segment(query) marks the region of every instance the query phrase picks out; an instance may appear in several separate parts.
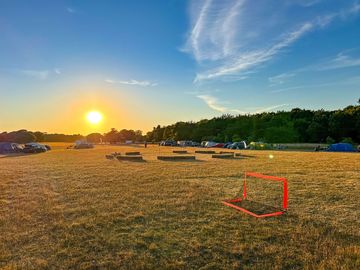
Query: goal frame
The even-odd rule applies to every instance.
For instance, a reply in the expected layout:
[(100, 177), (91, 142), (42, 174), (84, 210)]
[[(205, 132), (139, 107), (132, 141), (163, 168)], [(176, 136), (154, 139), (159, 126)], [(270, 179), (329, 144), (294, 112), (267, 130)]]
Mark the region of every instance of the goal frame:
[[(261, 174), (262, 173), (250, 172), (245, 172), (244, 176), (243, 185), (243, 192), (242, 197), (239, 197), (234, 199), (226, 200), (222, 201), (223, 204), (250, 215), (259, 218), (269, 217), (274, 216), (278, 216), (283, 214), (287, 212), (288, 206), (288, 196), (287, 179), (283, 177), (279, 177)], [(246, 183), (247, 177), (252, 177), (254, 178), (267, 180), (281, 182), (283, 183), (283, 201), (282, 210), (280, 211), (262, 214), (257, 214), (249, 210), (234, 204), (235, 203), (247, 200), (247, 194)]]

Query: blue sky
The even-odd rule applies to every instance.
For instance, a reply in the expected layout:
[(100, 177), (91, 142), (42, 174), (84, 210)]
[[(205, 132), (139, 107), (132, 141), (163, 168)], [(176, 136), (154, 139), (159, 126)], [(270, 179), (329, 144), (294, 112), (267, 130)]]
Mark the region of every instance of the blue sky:
[[(30, 1), (0, 0), (0, 131), (24, 128), (52, 132), (78, 132), (105, 131), (111, 127), (149, 130), (158, 124), (168, 124), (178, 121), (197, 120), (225, 114), (254, 113), (266, 111), (289, 110), (294, 107), (314, 109), (337, 109), (356, 102), (360, 95), (360, 1), (350, 0), (289, 0), (275, 1), (225, 0), (185, 1), (181, 0), (127, 1), (56, 1), (34, 0)], [(103, 112), (105, 120), (101, 127), (89, 128), (83, 122), (83, 114), (89, 110), (98, 110)]]

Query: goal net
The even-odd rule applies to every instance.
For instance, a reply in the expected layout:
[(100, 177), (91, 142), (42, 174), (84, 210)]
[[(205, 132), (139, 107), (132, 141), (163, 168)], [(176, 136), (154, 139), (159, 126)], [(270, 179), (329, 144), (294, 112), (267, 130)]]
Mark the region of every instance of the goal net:
[(224, 204), (238, 210), (256, 217), (265, 217), (281, 215), (285, 213), (287, 209), (288, 194), (287, 187), (287, 179), (282, 177), (271, 176), (253, 172), (245, 172), (240, 194), (234, 199), (222, 201)]

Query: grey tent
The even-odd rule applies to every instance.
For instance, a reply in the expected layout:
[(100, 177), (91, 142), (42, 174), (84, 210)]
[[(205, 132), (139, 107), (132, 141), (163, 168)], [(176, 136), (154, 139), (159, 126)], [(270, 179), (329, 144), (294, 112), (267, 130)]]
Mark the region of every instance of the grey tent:
[(14, 143), (4, 142), (0, 142), (0, 154), (4, 154), (13, 153), (21, 152), (22, 148), (18, 144)]

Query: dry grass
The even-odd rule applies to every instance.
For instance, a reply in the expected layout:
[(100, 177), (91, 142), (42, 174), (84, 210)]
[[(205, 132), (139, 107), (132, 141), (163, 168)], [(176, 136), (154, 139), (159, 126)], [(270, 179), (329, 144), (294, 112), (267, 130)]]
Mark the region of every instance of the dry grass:
[[(239, 151), (247, 155), (243, 158), (226, 160), (212, 159), (210, 155), (197, 155), (198, 162), (163, 162), (156, 159), (157, 155), (170, 155), (175, 148), (152, 146), (145, 149), (125, 146), (98, 146), (94, 149), (75, 150), (65, 149), (68, 144), (52, 144), (54, 150), (43, 154), (0, 158), (0, 268), (5, 269), (270, 269), (360, 269), (360, 207), (360, 154), (259, 151)], [(289, 182), (289, 211), (287, 215), (268, 219), (257, 219), (220, 204), (221, 200), (232, 198), (239, 190), (243, 171), (252, 171), (287, 177)], [(111, 161), (104, 158), (107, 153), (140, 150), (146, 162), (140, 163)], [(257, 199), (262, 201), (266, 194), (258, 194)], [(274, 155), (273, 159), (267, 158), (270, 153)]]
[(181, 155), (164, 155), (160, 155), (156, 157), (158, 160), (167, 161), (194, 161), (196, 160), (196, 156), (192, 156), (186, 155), (187, 156)]
[(222, 153), (218, 154), (214, 154), (213, 153), (212, 158), (222, 158), (222, 159), (226, 158), (230, 159), (228, 158), (232, 158), (234, 157), (234, 153), (231, 154), (227, 153)]

